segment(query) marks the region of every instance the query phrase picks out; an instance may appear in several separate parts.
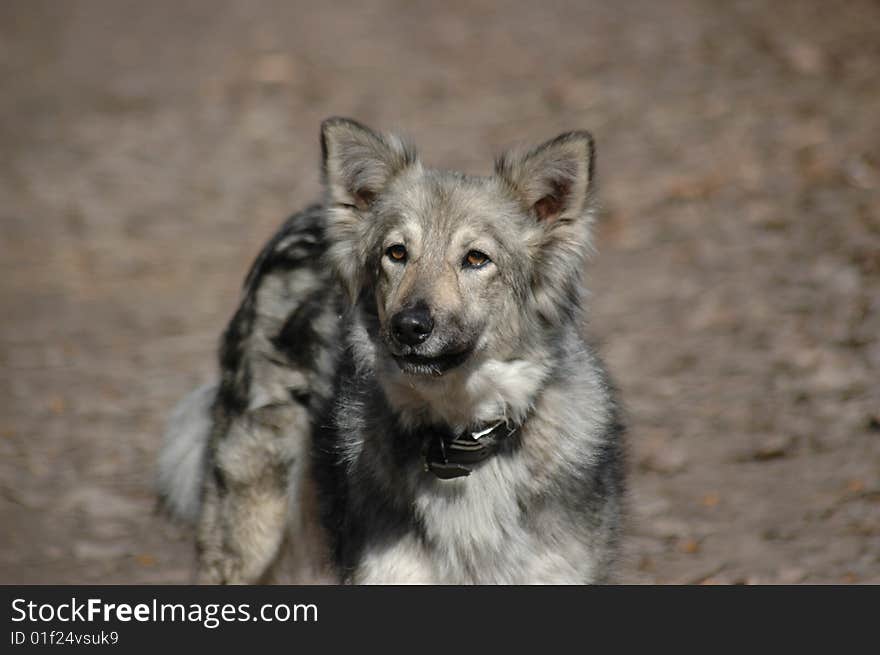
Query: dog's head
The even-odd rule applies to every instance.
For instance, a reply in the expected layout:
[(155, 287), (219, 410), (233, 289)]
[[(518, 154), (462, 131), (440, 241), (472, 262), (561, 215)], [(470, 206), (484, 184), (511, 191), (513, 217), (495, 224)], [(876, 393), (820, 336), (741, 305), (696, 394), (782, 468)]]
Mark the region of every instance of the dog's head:
[(571, 319), (579, 306), (580, 276), (589, 244), (593, 166), (593, 142), (588, 132), (568, 132), (530, 151), (503, 155), (496, 162), (494, 176), (475, 177), (423, 168), (412, 148), (396, 136), (379, 134), (351, 120), (335, 118), (326, 120), (321, 128), (328, 221), (329, 257), (353, 301), (361, 301), (376, 318), (375, 341), (405, 374), (439, 376), (481, 355), (499, 359), (513, 358), (529, 347), (528, 337)]

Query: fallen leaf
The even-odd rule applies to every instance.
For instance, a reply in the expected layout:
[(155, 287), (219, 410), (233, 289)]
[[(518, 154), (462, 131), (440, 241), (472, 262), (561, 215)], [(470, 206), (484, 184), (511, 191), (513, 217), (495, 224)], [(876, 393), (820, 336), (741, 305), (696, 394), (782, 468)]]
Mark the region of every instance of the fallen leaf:
[(758, 445), (736, 457), (736, 461), (744, 462), (755, 461), (762, 462), (782, 458), (788, 456), (796, 440), (790, 435), (774, 435), (766, 438)]
[(136, 561), (139, 565), (147, 567), (154, 566), (157, 562), (156, 558), (152, 554), (143, 553), (135, 556)]
[(695, 200), (709, 198), (722, 186), (722, 182), (715, 174), (710, 174), (703, 176), (686, 178), (677, 180), (671, 184), (667, 191), (667, 195), (670, 199), (677, 200)]
[(847, 486), (847, 490), (852, 493), (859, 493), (863, 491), (865, 487), (865, 485), (863, 481), (859, 479), (853, 479), (848, 482)]
[(704, 496), (702, 500), (702, 504), (706, 507), (710, 508), (714, 507), (718, 505), (720, 501), (720, 497), (715, 493), (709, 493)]

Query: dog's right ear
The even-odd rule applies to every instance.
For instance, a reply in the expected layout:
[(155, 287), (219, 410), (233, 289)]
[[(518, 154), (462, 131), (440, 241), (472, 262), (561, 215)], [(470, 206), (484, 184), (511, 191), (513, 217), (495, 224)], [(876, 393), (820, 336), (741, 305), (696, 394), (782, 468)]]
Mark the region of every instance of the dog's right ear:
[(351, 119), (335, 117), (322, 122), (321, 138), (323, 161), (324, 182), (330, 204), (341, 205), (360, 212), (368, 211), (379, 194), (383, 191), (394, 176), (417, 161), (415, 150), (398, 137), (391, 135), (380, 135), (363, 125)]
[(325, 195), (327, 218), (328, 258), (348, 293), (350, 300), (354, 302), (366, 284), (368, 263), (376, 254), (373, 250), (374, 235), (370, 232), (376, 222), (369, 219), (374, 204), (396, 175), (417, 163), (416, 152), (401, 139), (392, 135), (380, 135), (353, 120), (341, 118), (331, 118), (323, 121), (321, 133)]

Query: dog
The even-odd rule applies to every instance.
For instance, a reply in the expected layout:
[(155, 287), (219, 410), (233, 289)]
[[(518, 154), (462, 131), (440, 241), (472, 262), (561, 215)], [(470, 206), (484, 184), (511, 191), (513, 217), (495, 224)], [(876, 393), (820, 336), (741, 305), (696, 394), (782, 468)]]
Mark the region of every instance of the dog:
[(159, 491), (165, 508), (197, 525), (198, 582), (213, 584), (255, 583), (283, 579), (299, 583), (550, 584), (606, 583), (615, 579), (624, 503), (624, 430), (615, 390), (594, 348), (584, 336), (584, 271), (596, 209), (594, 141), (587, 131), (567, 132), (531, 150), (509, 152), (497, 159), (492, 176), (480, 177), (425, 168), (413, 147), (395, 135), (381, 134), (351, 119), (330, 118), (321, 125), (324, 201), (291, 217), (261, 251), (246, 277), (240, 305), (221, 339), (219, 382), (193, 392), (173, 412), (159, 459)]

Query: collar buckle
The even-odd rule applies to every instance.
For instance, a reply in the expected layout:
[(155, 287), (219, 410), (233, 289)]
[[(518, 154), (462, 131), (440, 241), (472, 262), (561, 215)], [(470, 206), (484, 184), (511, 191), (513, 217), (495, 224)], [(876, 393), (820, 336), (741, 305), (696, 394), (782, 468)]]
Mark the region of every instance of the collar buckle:
[[(456, 436), (440, 430), (433, 431), (427, 442), (424, 454), (424, 468), (440, 479), (451, 479), (468, 476), (475, 467), (496, 453), (502, 440), (515, 432), (516, 428), (510, 428), (505, 420), (501, 420), (485, 428), (475, 431), (464, 431)], [(502, 426), (508, 429), (505, 433), (501, 430)]]

